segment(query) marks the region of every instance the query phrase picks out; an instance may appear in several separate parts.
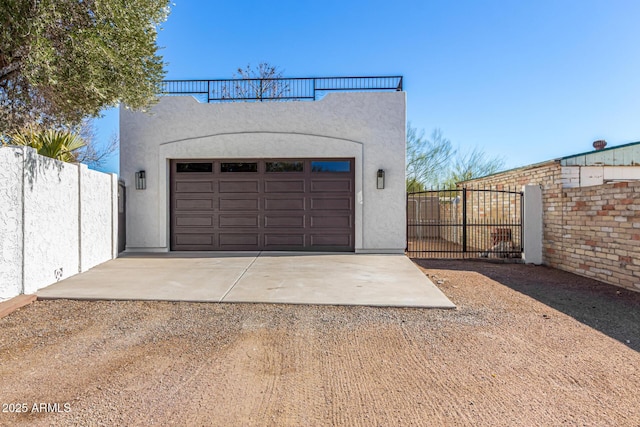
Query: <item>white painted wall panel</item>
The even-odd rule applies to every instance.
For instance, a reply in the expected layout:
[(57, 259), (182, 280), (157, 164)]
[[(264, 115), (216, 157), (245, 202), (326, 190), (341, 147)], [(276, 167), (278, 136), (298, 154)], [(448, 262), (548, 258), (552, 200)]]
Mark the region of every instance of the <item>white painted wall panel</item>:
[(77, 166), (37, 155), (34, 151), (27, 151), (25, 167), (24, 212), (24, 250), (25, 264), (24, 271), (25, 293), (31, 293), (58, 280), (79, 273), (79, 255), (78, 251), (79, 237), (79, 215), (78, 180)]
[(634, 180), (640, 180), (640, 166), (604, 166), (604, 181), (611, 181)]
[(80, 165), (81, 211), (81, 233), (80, 242), (81, 246), (80, 257), (80, 271), (85, 271), (112, 258), (112, 229), (113, 213), (112, 176), (88, 169), (85, 165)]
[(10, 298), (21, 293), (22, 289), (22, 253), (23, 249), (22, 232), (22, 189), (24, 149), (15, 147), (0, 147), (0, 263), (0, 301)]
[[(0, 301), (24, 293), (33, 293), (42, 288), (79, 272), (82, 257), (84, 270), (115, 257), (117, 230), (114, 222), (114, 210), (117, 206), (117, 194), (111, 188), (117, 184), (117, 176), (88, 170), (86, 166), (65, 163), (37, 155), (33, 148), (15, 147), (1, 147), (0, 152), (0, 204), (2, 211), (0, 218)], [(82, 173), (82, 204), (80, 198), (80, 173)], [(83, 237), (82, 248), (79, 243), (81, 233)], [(82, 225), (80, 219), (81, 210), (83, 215)]]
[(602, 185), (607, 182), (614, 181), (629, 181), (640, 180), (640, 166), (563, 166), (561, 174), (562, 183), (564, 188), (586, 187), (593, 186)]
[(580, 187), (599, 185), (603, 184), (604, 180), (604, 171), (602, 166), (581, 166), (580, 169)]

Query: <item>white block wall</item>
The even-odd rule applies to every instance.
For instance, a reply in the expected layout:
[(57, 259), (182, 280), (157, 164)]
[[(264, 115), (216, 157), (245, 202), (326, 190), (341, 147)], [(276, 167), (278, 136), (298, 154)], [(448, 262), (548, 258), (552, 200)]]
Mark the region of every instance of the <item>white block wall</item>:
[(56, 281), (56, 270), (61, 270), (60, 277), (67, 277), (78, 272), (79, 260), (78, 249), (79, 240), (78, 231), (79, 225), (78, 204), (78, 170), (77, 166), (37, 155), (34, 150), (28, 149), (25, 151), (23, 204), (24, 254), (24, 293), (29, 294)]
[[(80, 253), (80, 270), (85, 271), (107, 260), (117, 256), (117, 206), (113, 204), (117, 197), (117, 180), (115, 174), (106, 174), (88, 169), (86, 165), (80, 165), (81, 177), (81, 210), (80, 220), (81, 228), (80, 243), (81, 247)], [(116, 233), (114, 238), (114, 229)]]
[(117, 203), (117, 177), (113, 174), (106, 174), (90, 170), (84, 165), (77, 165), (61, 162), (37, 155), (34, 149), (21, 147), (1, 147), (0, 152), (0, 205), (2, 209), (0, 221), (0, 301), (24, 293), (32, 293), (59, 280), (81, 272), (117, 256)]
[(16, 148), (0, 148), (0, 300), (9, 298), (21, 293), (23, 272), (22, 258), (23, 252), (23, 233), (22, 222), (23, 207), (22, 198), (23, 176), (24, 150)]
[(640, 180), (640, 169), (636, 166), (563, 166), (561, 170), (561, 180), (564, 188), (572, 188), (602, 185), (608, 182), (615, 181), (629, 181)]

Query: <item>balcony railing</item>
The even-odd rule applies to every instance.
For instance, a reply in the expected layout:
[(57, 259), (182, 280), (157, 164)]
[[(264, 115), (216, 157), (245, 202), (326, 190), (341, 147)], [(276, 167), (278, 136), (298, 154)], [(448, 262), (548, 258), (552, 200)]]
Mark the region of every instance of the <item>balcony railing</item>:
[(329, 92), (346, 92), (403, 91), (403, 76), (377, 76), (375, 77), (338, 77), (241, 79), (201, 80), (166, 80), (162, 82), (161, 95), (191, 95), (203, 102), (259, 101), (316, 100), (320, 99)]

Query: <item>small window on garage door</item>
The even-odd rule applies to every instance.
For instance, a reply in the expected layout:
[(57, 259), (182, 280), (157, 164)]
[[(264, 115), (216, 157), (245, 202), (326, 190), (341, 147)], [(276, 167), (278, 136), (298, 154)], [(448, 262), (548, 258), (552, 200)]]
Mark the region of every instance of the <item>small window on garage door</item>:
[(341, 173), (346, 173), (351, 172), (351, 162), (347, 160), (334, 161), (328, 160), (321, 160), (317, 161), (312, 161), (311, 166), (312, 172), (318, 172)]
[(304, 161), (267, 161), (266, 164), (266, 172), (270, 173), (285, 172), (304, 172)]
[(221, 162), (221, 173), (245, 172), (254, 173), (258, 172), (258, 162)]
[(178, 162), (176, 165), (176, 173), (197, 173), (201, 172), (210, 173), (213, 171), (213, 163), (209, 162)]

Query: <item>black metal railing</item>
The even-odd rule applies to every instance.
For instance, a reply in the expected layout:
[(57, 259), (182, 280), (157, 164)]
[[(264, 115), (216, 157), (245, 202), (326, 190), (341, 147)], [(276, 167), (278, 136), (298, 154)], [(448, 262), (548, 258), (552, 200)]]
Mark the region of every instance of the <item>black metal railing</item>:
[(338, 92), (399, 91), (403, 91), (403, 76), (375, 76), (373, 77), (337, 77), (238, 79), (196, 80), (166, 80), (162, 82), (161, 95), (189, 95), (194, 96), (203, 102), (254, 101), (318, 100), (330, 92)]

